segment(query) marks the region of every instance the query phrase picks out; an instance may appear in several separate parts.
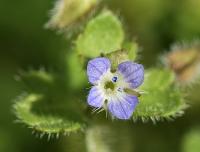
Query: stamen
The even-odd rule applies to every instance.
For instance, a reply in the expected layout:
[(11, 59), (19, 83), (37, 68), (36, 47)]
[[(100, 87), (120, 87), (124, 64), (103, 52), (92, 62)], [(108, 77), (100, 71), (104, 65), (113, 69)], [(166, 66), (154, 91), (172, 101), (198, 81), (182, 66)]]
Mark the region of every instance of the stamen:
[(123, 91), (122, 88), (118, 88), (117, 91), (122, 92)]
[(118, 80), (117, 76), (114, 76), (112, 79), (113, 82), (117, 82), (117, 78)]
[(124, 89), (125, 92), (131, 95), (136, 95), (134, 96), (140, 97), (141, 96), (140, 92), (137, 92), (136, 90), (125, 88), (127, 89)]

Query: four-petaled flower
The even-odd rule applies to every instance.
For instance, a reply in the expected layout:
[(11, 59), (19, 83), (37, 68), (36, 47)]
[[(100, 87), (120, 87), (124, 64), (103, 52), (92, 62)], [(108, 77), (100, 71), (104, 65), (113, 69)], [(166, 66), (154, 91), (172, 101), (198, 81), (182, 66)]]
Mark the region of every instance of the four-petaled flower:
[(132, 90), (136, 89), (138, 87), (143, 83), (144, 77), (144, 69), (142, 65), (129, 61), (123, 62), (119, 64), (117, 69), (116, 72), (112, 73), (111, 70), (111, 64), (108, 58), (100, 57), (96, 58), (89, 61), (87, 67), (87, 73), (89, 80), (90, 83), (94, 85), (91, 89), (88, 96), (87, 101), (90, 106), (97, 108), (103, 108), (107, 110), (111, 113), (111, 115), (119, 119), (129, 119), (132, 115), (133, 112), (135, 108), (138, 103), (138, 97), (135, 95), (127, 93), (126, 89)]

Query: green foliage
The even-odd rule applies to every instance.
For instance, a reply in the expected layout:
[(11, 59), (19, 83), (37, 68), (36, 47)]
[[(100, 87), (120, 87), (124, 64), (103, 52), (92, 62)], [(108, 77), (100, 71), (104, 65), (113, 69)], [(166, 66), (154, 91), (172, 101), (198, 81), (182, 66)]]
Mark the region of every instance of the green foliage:
[(124, 35), (121, 23), (117, 17), (111, 12), (107, 10), (105, 10), (100, 14), (89, 22), (86, 27), (83, 33), (79, 35), (78, 39), (76, 42), (76, 49), (78, 52), (80, 54), (87, 57), (95, 57), (100, 56), (101, 53), (105, 54), (108, 53), (121, 49), (121, 46), (124, 39)]
[[(44, 100), (44, 96), (40, 94), (26, 94), (28, 95), (21, 96), (15, 104), (14, 107), (15, 113), (17, 117), (19, 122), (21, 122), (25, 124), (30, 128), (31, 128), (35, 131), (39, 131), (37, 132), (41, 133), (41, 137), (46, 134), (48, 134), (50, 139), (50, 137), (51, 135), (56, 134), (58, 137), (60, 133), (62, 134), (66, 134), (68, 133), (77, 131), (83, 128), (83, 126), (82, 124), (75, 121), (71, 121), (72, 117), (68, 119), (65, 118), (58, 115), (53, 116), (53, 113), (48, 115), (40, 111), (40, 113), (38, 113), (34, 112), (34, 110), (33, 105), (37, 102), (41, 102), (41, 100)], [(47, 104), (45, 104), (46, 107), (44, 108), (49, 108)], [(59, 110), (61, 109), (56, 109)]]
[(174, 84), (175, 78), (174, 74), (170, 71), (166, 69), (165, 70), (161, 69), (152, 69), (145, 72), (145, 79), (144, 84), (139, 89), (144, 91), (144, 94), (139, 98), (140, 102), (136, 108), (136, 109), (133, 115), (133, 119), (141, 119), (144, 121), (150, 119), (154, 122), (155, 122), (161, 119), (170, 119), (179, 116), (183, 114), (183, 109), (187, 107), (183, 99), (183, 96), (180, 89), (177, 85)]
[[(199, 57), (198, 53), (190, 54), (186, 53), (182, 56), (175, 56), (176, 66), (170, 63), (168, 67), (176, 73), (175, 77), (169, 70), (158, 69), (146, 70), (148, 68), (153, 68), (160, 63), (156, 60), (161, 54), (168, 54), (165, 50), (175, 41), (192, 39), (200, 37), (200, 0), (179, 0), (171, 1), (149, 0), (51, 0), (17, 1), (1, 0), (0, 5), (1, 47), (0, 56), (0, 123), (0, 152), (43, 152), (47, 151), (64, 152), (132, 152), (196, 152), (200, 151), (199, 127), (195, 130), (194, 125), (199, 126), (200, 104)], [(107, 112), (97, 109), (93, 109), (88, 106), (86, 98), (91, 87), (85, 74), (87, 62), (91, 56), (82, 54), (82, 50), (77, 50), (77, 35), (85, 33), (85, 27), (99, 16), (102, 5), (95, 7), (97, 1), (103, 1), (109, 9), (114, 10), (123, 20), (128, 36), (124, 35), (124, 39), (117, 49), (108, 53), (103, 50), (99, 51), (98, 56), (108, 56), (112, 61), (112, 65), (115, 69), (119, 63), (128, 60), (135, 61), (143, 64), (145, 68), (145, 82), (138, 90), (144, 90), (144, 94), (139, 97), (140, 102), (133, 116), (134, 120), (137, 119), (158, 121), (171, 118), (181, 114), (185, 106), (183, 98), (191, 105), (184, 116), (172, 122), (164, 121), (155, 125), (150, 122), (146, 123), (130, 120), (112, 120)], [(31, 66), (35, 69), (39, 66), (45, 67), (49, 72), (42, 70), (30, 70), (26, 72), (22, 72), (20, 76), (25, 88), (22, 87), (22, 83), (16, 83), (13, 78), (19, 69), (27, 69)], [(46, 30), (42, 28), (47, 19), (48, 9), (54, 6), (48, 26), (62, 32), (66, 32), (61, 36), (50, 30)], [(55, 137), (61, 134), (70, 134), (70, 136), (62, 137), (48, 142), (44, 139), (38, 139), (34, 137), (44, 136)], [(177, 86), (180, 76), (194, 80), (185, 85)], [(28, 93), (18, 98), (16, 103), (9, 102), (23, 91)], [(137, 54), (137, 45), (130, 40), (136, 40), (143, 50)], [(11, 113), (11, 107), (14, 103), (15, 114)], [(88, 127), (84, 128), (86, 115)], [(110, 42), (103, 43), (109, 46), (115, 44)], [(20, 124), (11, 123), (17, 119)], [(90, 48), (90, 41), (86, 44)], [(181, 93), (179, 87), (183, 87)], [(30, 133), (35, 132), (33, 137)], [(82, 128), (86, 129), (80, 132)], [(115, 13), (111, 14), (116, 17)]]
[(83, 129), (84, 125), (83, 117), (81, 113), (82, 104), (78, 103), (75, 99), (71, 97), (66, 93), (67, 91), (63, 85), (59, 82), (57, 76), (47, 72), (43, 70), (35, 71), (37, 70), (31, 70), (31, 71), (21, 74), (21, 79), (24, 83), (29, 93), (25, 95), (19, 97), (14, 105), (14, 110), (19, 122), (26, 124), (30, 128), (31, 128), (35, 131), (39, 132), (41, 136), (48, 134), (49, 137), (55, 134), (59, 137), (59, 134), (65, 134)]
[(200, 143), (199, 145), (200, 137), (200, 128), (197, 128), (193, 129), (184, 136), (182, 143), (182, 151), (185, 152), (199, 152), (200, 148)]
[[(86, 119), (85, 116), (85, 102), (81, 103), (77, 101), (81, 100), (85, 101), (85, 93), (83, 97), (80, 92), (83, 86), (86, 86), (87, 79), (85, 66), (88, 59), (103, 56), (108, 57), (111, 61), (113, 70), (116, 70), (119, 63), (126, 61), (135, 61), (137, 57), (138, 46), (136, 42), (124, 41), (125, 37), (121, 22), (110, 10), (104, 10), (99, 14), (88, 22), (83, 32), (79, 35), (74, 44), (74, 46), (68, 46), (74, 51), (66, 54), (64, 65), (65, 69), (60, 73), (54, 71), (54, 73), (49, 73), (42, 69), (38, 71), (36, 70), (31, 70), (28, 72), (22, 72), (20, 76), (21, 80), (25, 84), (28, 94), (20, 97), (14, 105), (14, 110), (19, 122), (24, 123), (42, 136), (46, 134), (50, 137), (54, 135), (59, 136), (59, 134), (66, 134), (84, 129)], [(169, 119), (183, 114), (183, 110), (186, 106), (184, 102), (183, 97), (179, 88), (175, 83), (175, 76), (171, 71), (164, 69), (152, 69), (145, 72), (145, 83), (138, 89), (144, 90), (144, 94), (140, 97), (140, 101), (133, 115), (133, 120), (140, 119), (144, 121), (150, 119), (154, 122), (161, 119)], [(54, 15), (49, 23), (49, 26), (61, 29), (75, 22), (87, 12), (98, 0), (78, 0), (72, 1), (62, 0), (57, 3)], [(104, 151), (110, 151), (110, 147), (105, 144), (102, 132), (96, 134), (96, 130), (98, 130), (99, 126), (88, 129), (86, 139), (90, 143), (88, 147), (89, 151), (94, 151), (90, 145), (90, 144), (103, 147)], [(61, 76), (64, 72), (65, 77)], [(75, 90), (79, 90), (78, 91), (74, 93)]]

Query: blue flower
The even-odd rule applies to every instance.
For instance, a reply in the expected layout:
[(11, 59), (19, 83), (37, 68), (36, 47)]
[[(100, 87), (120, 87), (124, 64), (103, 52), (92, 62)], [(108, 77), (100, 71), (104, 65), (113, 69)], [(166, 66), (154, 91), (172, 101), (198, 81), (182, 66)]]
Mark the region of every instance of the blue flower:
[(144, 69), (142, 65), (129, 61), (123, 62), (119, 64), (116, 72), (112, 73), (111, 70), (111, 64), (108, 58), (100, 57), (100, 58), (96, 58), (89, 61), (87, 67), (87, 73), (89, 81), (93, 86), (90, 91), (87, 99), (87, 103), (91, 106), (97, 108), (103, 108), (107, 110), (111, 113), (111, 115), (119, 119), (129, 119), (132, 115), (135, 108), (138, 103), (138, 97), (135, 95), (129, 94), (124, 90), (129, 89), (134, 90), (142, 84), (144, 79)]

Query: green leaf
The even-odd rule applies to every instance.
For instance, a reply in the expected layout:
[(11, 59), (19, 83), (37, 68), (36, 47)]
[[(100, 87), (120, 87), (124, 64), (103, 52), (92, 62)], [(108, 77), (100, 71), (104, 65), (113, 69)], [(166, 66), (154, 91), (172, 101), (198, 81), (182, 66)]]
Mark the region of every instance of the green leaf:
[[(41, 94), (36, 94), (32, 93), (34, 94), (29, 94), (21, 96), (18, 100), (14, 105), (14, 111), (17, 117), (19, 122), (26, 124), (29, 128), (32, 128), (34, 132), (35, 131), (39, 132), (41, 136), (48, 134), (49, 138), (53, 135), (56, 134), (58, 137), (60, 133), (65, 134), (77, 131), (83, 128), (84, 124), (80, 122), (75, 119), (75, 117), (69, 107), (62, 105), (64, 106), (52, 105), (52, 104), (48, 98)], [(48, 103), (43, 104), (45, 105), (42, 110), (40, 108), (44, 105), (38, 105), (38, 103), (43, 102), (48, 100), (50, 102)], [(64, 113), (62, 114), (57, 111), (61, 110), (61, 107), (63, 107), (63, 110), (70, 110), (66, 113), (68, 114)], [(39, 110), (34, 109), (39, 107)]]
[(77, 21), (84, 16), (96, 5), (97, 5), (98, 0), (57, 0), (57, 1), (54, 8), (51, 13), (52, 15), (52, 16), (49, 22), (47, 23), (47, 27), (57, 28), (62, 29), (68, 26)]
[(140, 102), (136, 108), (136, 109), (133, 115), (134, 120), (138, 119), (138, 118), (143, 120), (144, 121), (150, 119), (154, 122), (157, 120), (167, 119), (171, 119), (175, 117), (179, 116), (183, 114), (183, 109), (185, 109), (186, 105), (183, 99), (183, 96), (181, 92), (179, 87), (174, 84), (175, 78), (174, 73), (166, 69), (152, 69), (150, 70), (145, 72), (145, 79), (144, 84), (139, 89), (144, 91), (144, 93), (139, 99)]
[(65, 134), (76, 131), (82, 129), (85, 123), (82, 112), (84, 107), (83, 108), (83, 104), (79, 103), (78, 100), (73, 98), (68, 92), (60, 79), (54, 74), (49, 73), (44, 70), (35, 71), (37, 70), (32, 70), (28, 72), (21, 73), (21, 79), (29, 93), (20, 97), (14, 105), (14, 110), (19, 122), (21, 122), (25, 124), (34, 131), (39, 132), (41, 136), (48, 134), (49, 137), (54, 135), (58, 136), (62, 133)]
[(116, 50), (121, 49), (121, 46), (124, 39), (124, 34), (121, 23), (117, 17), (111, 12), (107, 10), (105, 11), (104, 11), (99, 15), (90, 21), (87, 25), (83, 34), (79, 35), (79, 36), (76, 42), (76, 49), (78, 52), (80, 54), (87, 57), (95, 57), (100, 56), (101, 53), (105, 54), (108, 53), (112, 52)]
[(182, 152), (199, 152), (200, 148), (200, 143), (199, 145), (200, 137), (200, 128), (196, 128), (194, 129), (193, 129), (184, 136), (182, 143)]

